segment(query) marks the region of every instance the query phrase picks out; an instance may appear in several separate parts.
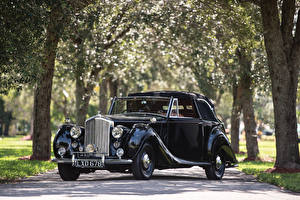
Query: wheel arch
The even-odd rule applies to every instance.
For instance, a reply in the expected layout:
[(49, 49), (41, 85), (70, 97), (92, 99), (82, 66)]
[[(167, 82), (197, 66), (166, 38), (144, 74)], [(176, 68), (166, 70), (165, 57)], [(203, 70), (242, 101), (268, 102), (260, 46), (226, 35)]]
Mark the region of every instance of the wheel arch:
[(237, 163), (237, 160), (233, 151), (230, 144), (229, 140), (222, 130), (217, 127), (214, 129), (213, 129), (209, 137), (208, 142), (207, 149), (208, 154), (208, 158), (211, 159), (216, 152), (216, 151), (220, 150), (223, 152), (224, 156), (225, 162), (228, 163), (228, 166), (231, 166)]
[[(72, 127), (77, 126), (73, 124), (63, 124), (65, 125), (60, 126), (54, 138), (53, 143), (53, 151), (56, 158), (60, 158), (60, 157), (57, 152), (57, 151), (60, 146), (64, 146), (66, 148), (67, 152), (68, 153), (64, 156), (67, 157), (71, 157), (71, 154), (73, 150), (71, 144), (74, 139), (72, 139), (70, 135), (70, 131)], [(77, 141), (81, 144), (83, 144), (83, 140), (85, 132), (85, 131), (84, 127), (80, 127), (82, 132), (81, 136), (75, 141)]]
[(135, 158), (142, 148), (145, 143), (149, 143), (152, 147), (154, 150), (155, 154), (157, 154), (159, 146), (159, 143), (156, 134), (152, 128), (149, 125), (145, 124), (135, 124), (130, 134), (131, 136), (128, 142), (128, 156), (131, 158)]

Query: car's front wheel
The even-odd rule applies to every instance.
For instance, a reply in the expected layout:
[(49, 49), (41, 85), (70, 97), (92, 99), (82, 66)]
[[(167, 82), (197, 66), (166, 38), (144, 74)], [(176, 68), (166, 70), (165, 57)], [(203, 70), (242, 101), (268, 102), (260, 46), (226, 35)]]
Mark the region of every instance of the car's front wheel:
[(73, 165), (70, 164), (58, 163), (58, 170), (61, 178), (65, 181), (74, 181), (78, 179), (80, 175), (80, 174), (79, 170), (71, 166)]
[(132, 166), (132, 170), (133, 174), (136, 179), (150, 179), (151, 175), (152, 176), (155, 166), (155, 156), (153, 148), (150, 144), (146, 143), (145, 143), (140, 151), (134, 160)]
[(214, 154), (212, 161), (210, 166), (205, 168), (205, 172), (208, 179), (211, 180), (221, 180), (224, 174), (225, 170), (225, 166), (224, 157), (222, 153), (223, 152), (218, 151), (218, 152)]

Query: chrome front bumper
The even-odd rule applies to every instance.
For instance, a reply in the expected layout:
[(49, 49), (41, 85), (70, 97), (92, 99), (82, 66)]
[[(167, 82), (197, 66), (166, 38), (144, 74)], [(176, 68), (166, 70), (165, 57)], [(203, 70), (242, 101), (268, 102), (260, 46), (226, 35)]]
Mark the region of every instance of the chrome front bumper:
[[(110, 159), (107, 158), (104, 160), (104, 164), (107, 165), (128, 165), (132, 164), (133, 161), (130, 159), (126, 160), (128, 159)], [(74, 160), (66, 158), (61, 159), (55, 158), (50, 161), (58, 163), (72, 164), (74, 161)], [(79, 159), (82, 160), (91, 160), (89, 159)], [(102, 159), (99, 159), (99, 161), (102, 161)], [(94, 158), (93, 160), (95, 160)]]

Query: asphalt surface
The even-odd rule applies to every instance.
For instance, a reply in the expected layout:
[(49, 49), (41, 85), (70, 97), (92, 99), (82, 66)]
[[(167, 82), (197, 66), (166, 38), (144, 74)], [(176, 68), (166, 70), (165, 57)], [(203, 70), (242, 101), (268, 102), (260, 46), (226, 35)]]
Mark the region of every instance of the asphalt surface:
[(207, 180), (204, 171), (200, 168), (195, 167), (186, 169), (155, 170), (154, 174), (151, 180), (147, 181), (136, 181), (131, 174), (127, 174), (111, 173), (107, 171), (98, 171), (95, 173), (81, 175), (77, 181), (69, 182), (65, 182), (61, 180), (56, 170), (39, 175), (23, 179), (19, 182), (8, 184), (0, 184), (0, 199), (10, 200), (11, 199), (19, 199), (23, 200), (42, 199), (44, 200), (51, 199), (57, 200), (62, 199), (79, 199), (108, 200), (115, 199), (119, 200), (154, 199), (164, 200), (171, 199), (189, 200), (200, 199), (210, 199), (214, 200), (218, 199), (245, 200), (249, 199), (254, 200), (276, 199), (277, 200), (300, 200), (300, 193), (293, 193), (272, 185), (258, 182), (251, 176), (243, 174), (236, 169), (226, 169), (225, 175), (222, 181), (213, 181)]

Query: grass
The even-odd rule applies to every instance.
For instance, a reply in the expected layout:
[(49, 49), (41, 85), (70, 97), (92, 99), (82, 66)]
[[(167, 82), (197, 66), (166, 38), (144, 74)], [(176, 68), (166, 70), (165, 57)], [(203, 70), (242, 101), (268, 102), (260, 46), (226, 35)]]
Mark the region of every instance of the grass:
[[(247, 155), (237, 155), (238, 160), (240, 161), (238, 169), (242, 171), (247, 174), (251, 174), (256, 176), (259, 181), (268, 183), (276, 185), (282, 188), (290, 190), (296, 192), (300, 192), (300, 173), (294, 173), (290, 174), (286, 173), (266, 173), (265, 171), (270, 168), (273, 168), (275, 159), (276, 157), (275, 142), (273, 137), (270, 137), (266, 140), (260, 140), (259, 143), (260, 157), (264, 160), (268, 160), (263, 162), (259, 161), (241, 162)], [(246, 146), (245, 142), (240, 142), (240, 151), (246, 152)], [(300, 150), (300, 143), (299, 148)]]
[(20, 178), (26, 177), (38, 174), (56, 168), (56, 164), (48, 161), (39, 161), (21, 160), (17, 159), (24, 156), (32, 155), (32, 141), (22, 141), (20, 136), (17, 137), (13, 137), (3, 138), (0, 141), (0, 183), (12, 182)]

